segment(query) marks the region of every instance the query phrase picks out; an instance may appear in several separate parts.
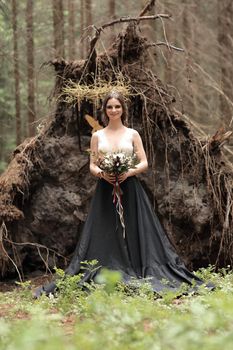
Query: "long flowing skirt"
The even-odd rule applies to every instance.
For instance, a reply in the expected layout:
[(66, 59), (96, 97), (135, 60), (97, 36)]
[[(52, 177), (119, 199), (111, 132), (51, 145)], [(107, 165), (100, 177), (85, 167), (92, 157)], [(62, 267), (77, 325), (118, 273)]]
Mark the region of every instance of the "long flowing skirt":
[[(113, 186), (101, 179), (98, 181), (95, 193), (92, 199), (88, 216), (79, 241), (74, 252), (73, 257), (70, 264), (66, 270), (67, 274), (74, 275), (79, 273), (82, 266), (81, 262), (97, 259), (99, 268), (92, 271), (88, 269), (84, 270), (84, 281), (95, 279), (95, 275), (104, 267), (113, 270), (121, 271), (122, 276), (122, 280), (126, 283), (136, 279), (140, 282), (146, 281), (151, 284), (152, 289), (158, 293), (165, 289), (177, 290), (183, 282), (189, 284), (191, 289), (194, 284), (198, 287), (204, 282), (186, 268), (184, 264), (175, 251), (163, 229), (154, 211), (148, 198), (137, 177), (130, 177), (121, 184), (121, 188), (123, 192), (121, 197), (124, 215), (125, 233), (125, 238), (124, 238), (122, 225), (115, 205), (113, 203)], [(54, 291), (57, 285), (53, 282), (43, 287), (43, 291), (47, 294)]]

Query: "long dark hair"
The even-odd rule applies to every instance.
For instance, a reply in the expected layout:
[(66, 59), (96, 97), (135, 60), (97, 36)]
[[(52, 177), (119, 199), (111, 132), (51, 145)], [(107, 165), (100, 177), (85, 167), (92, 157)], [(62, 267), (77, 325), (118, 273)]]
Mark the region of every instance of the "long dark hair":
[(123, 110), (121, 118), (123, 125), (127, 126), (128, 124), (128, 110), (127, 105), (125, 101), (125, 99), (123, 95), (117, 91), (112, 91), (106, 95), (103, 100), (102, 107), (102, 120), (104, 125), (106, 126), (108, 123), (108, 117), (106, 111), (107, 102), (111, 99), (113, 98), (117, 99), (120, 103), (122, 107), (122, 111)]

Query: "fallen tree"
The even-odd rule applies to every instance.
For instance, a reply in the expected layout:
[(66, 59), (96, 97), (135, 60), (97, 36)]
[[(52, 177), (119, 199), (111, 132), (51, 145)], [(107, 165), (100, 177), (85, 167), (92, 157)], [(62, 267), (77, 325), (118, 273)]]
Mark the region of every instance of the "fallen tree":
[[(150, 43), (139, 34), (138, 28), (141, 17), (132, 20), (124, 32), (119, 35), (108, 51), (102, 54), (96, 54), (95, 45), (101, 32), (98, 28), (90, 46), (90, 52), (86, 60), (67, 62), (63, 60), (55, 60), (49, 63), (55, 68), (56, 78), (54, 93), (56, 97), (56, 109), (54, 115), (47, 120), (42, 130), (33, 138), (25, 140), (14, 152), (13, 158), (4, 174), (0, 177), (0, 211), (1, 225), (0, 248), (0, 263), (2, 276), (7, 277), (18, 273), (21, 279), (28, 272), (43, 269), (50, 270), (55, 265), (66, 266), (73, 252), (87, 214), (90, 200), (97, 180), (90, 175), (88, 149), (92, 129), (85, 119), (85, 115), (92, 115), (101, 125), (101, 98), (100, 87), (125, 85), (129, 91), (128, 104), (130, 113), (129, 125), (138, 130), (143, 139), (150, 165), (150, 171), (140, 179), (170, 238), (180, 255), (191, 269), (210, 264), (225, 266), (232, 263), (233, 238), (232, 233), (232, 167), (222, 158), (221, 147), (230, 134), (220, 130), (211, 138), (202, 140), (193, 134), (191, 125), (187, 121), (174, 107), (174, 98), (149, 66), (147, 54), (152, 46), (160, 43)], [(80, 96), (77, 90), (79, 86), (93, 94)], [(168, 43), (161, 43), (170, 47)]]

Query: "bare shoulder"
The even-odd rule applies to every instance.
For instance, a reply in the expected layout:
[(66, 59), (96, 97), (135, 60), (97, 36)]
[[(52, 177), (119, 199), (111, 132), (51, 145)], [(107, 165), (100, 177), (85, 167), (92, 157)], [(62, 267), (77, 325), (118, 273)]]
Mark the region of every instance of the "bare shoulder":
[(98, 139), (98, 137), (102, 135), (103, 131), (103, 129), (101, 129), (96, 131), (92, 134), (92, 138), (94, 139)]
[(135, 129), (127, 127), (127, 130), (130, 134), (131, 132), (131, 135), (139, 134), (138, 133)]
[(97, 140), (98, 138), (98, 131), (97, 131), (93, 133), (91, 138), (94, 140)]
[(132, 136), (134, 140), (140, 139), (140, 135), (137, 130), (136, 130), (132, 128), (128, 128), (128, 129)]
[(94, 132), (91, 137), (91, 144), (96, 145), (98, 144), (99, 137), (100, 135), (99, 134), (99, 130), (95, 132)]

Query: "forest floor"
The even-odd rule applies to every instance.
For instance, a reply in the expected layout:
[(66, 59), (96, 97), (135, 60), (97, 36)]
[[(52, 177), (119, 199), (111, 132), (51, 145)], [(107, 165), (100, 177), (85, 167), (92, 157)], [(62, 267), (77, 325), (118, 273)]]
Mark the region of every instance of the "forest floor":
[[(215, 290), (211, 291), (204, 286), (200, 288), (198, 293), (184, 293), (185, 287), (176, 292), (165, 291), (162, 296), (156, 295), (151, 290), (149, 285), (127, 287), (119, 282), (119, 275), (107, 271), (103, 272), (101, 284), (88, 285), (85, 291), (76, 287), (80, 276), (61, 278), (57, 295), (43, 296), (37, 300), (33, 299), (32, 294), (34, 288), (46, 282), (50, 276), (38, 276), (19, 284), (4, 282), (0, 282), (0, 349), (35, 350), (40, 350), (43, 344), (43, 350), (69, 350), (88, 349), (92, 350), (113, 349), (147, 349), (164, 350), (168, 349), (181, 350), (213, 350), (218, 349), (231, 350), (233, 341), (233, 272), (229, 269), (223, 269), (217, 273), (211, 268), (198, 270), (197, 275), (207, 281), (212, 281), (216, 286)], [(63, 273), (61, 269), (58, 273), (63, 277)]]

